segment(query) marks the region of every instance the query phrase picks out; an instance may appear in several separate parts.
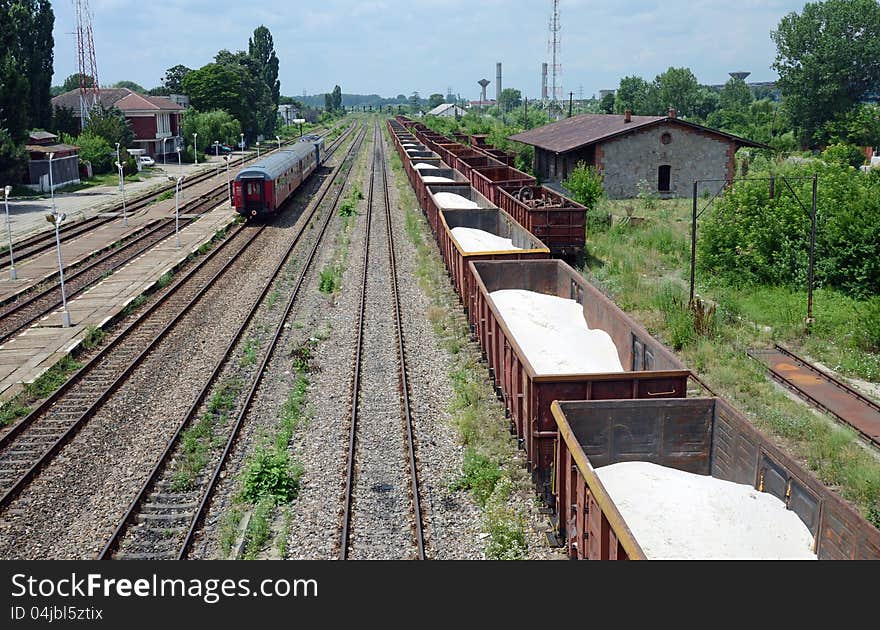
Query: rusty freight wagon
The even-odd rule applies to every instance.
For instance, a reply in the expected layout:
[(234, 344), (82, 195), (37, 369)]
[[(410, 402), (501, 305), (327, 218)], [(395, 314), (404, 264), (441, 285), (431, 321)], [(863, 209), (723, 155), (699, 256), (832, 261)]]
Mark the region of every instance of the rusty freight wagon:
[(413, 188), (417, 189), (419, 178), (419, 172), (422, 170), (431, 171), (435, 171), (439, 169), (448, 169), (449, 167), (440, 160), (439, 157), (429, 158), (423, 158), (409, 159), (408, 157), (403, 160), (404, 170)]
[[(528, 456), (528, 461), (540, 495), (549, 503), (551, 494), (550, 473), (557, 433), (550, 406), (554, 400), (589, 400), (686, 397), (689, 372), (671, 352), (572, 268), (561, 260), (490, 261), (469, 263), (476, 286), (470, 297), (468, 317), (485, 355), (491, 374)], [(614, 343), (623, 372), (585, 373), (541, 375), (534, 367), (505, 322), (490, 293), (505, 289), (518, 289), (572, 300), (581, 305), (585, 323), (591, 329), (603, 329)]]
[(501, 166), (500, 162), (488, 156), (480, 154), (475, 156), (467, 156), (458, 155), (453, 166), (455, 168), (470, 181), (470, 175), (472, 170), (478, 168), (485, 168)]
[[(434, 185), (452, 186), (470, 188), (470, 182), (457, 170), (447, 167), (441, 163), (438, 163), (439, 168), (429, 169), (417, 169), (413, 168), (414, 180), (412, 183), (415, 190), (416, 197), (420, 207), (425, 209), (427, 202), (427, 186)], [(440, 181), (441, 178), (450, 181)]]
[(518, 189), (502, 190), (498, 192), (498, 206), (510, 214), (522, 225), (548, 246), (554, 256), (565, 257), (576, 257), (583, 253), (585, 245), (585, 227), (586, 207), (544, 186), (526, 186)]
[(538, 182), (535, 178), (510, 166), (500, 166), (474, 169), (469, 176), (474, 187), (494, 204), (500, 207), (500, 192), (503, 188), (512, 189), (535, 186)]
[[(880, 532), (832, 491), (775, 446), (729, 403), (719, 398), (611, 401), (557, 401), (551, 407), (559, 435), (556, 452), (555, 489), (559, 534), (565, 538), (569, 557), (580, 559), (646, 559), (645, 550), (622, 512), (595, 470), (619, 462), (642, 461), (743, 484), (774, 495), (801, 519), (814, 538), (814, 551), (819, 559), (880, 559)], [(663, 528), (662, 515), (657, 514), (650, 527)], [(669, 542), (676, 540), (667, 529)]]
[(435, 196), (442, 193), (449, 193), (460, 196), (465, 200), (476, 204), (477, 208), (484, 209), (496, 209), (497, 207), (470, 186), (435, 184), (428, 184), (426, 188), (423, 210), (434, 234), (439, 244), (439, 233), (442, 228), (439, 213), (440, 209), (459, 209), (443, 203)]
[[(546, 259), (550, 257), (550, 250), (507, 213), (497, 207), (477, 210), (460, 209), (439, 210), (440, 228), (437, 234), (440, 250), (456, 291), (466, 308), (475, 287), (468, 263), (472, 261), (493, 260), (515, 260)], [(504, 239), (510, 239), (515, 250), (488, 249), (477, 251), (464, 245), (454, 232), (455, 228), (469, 228), (486, 232)]]

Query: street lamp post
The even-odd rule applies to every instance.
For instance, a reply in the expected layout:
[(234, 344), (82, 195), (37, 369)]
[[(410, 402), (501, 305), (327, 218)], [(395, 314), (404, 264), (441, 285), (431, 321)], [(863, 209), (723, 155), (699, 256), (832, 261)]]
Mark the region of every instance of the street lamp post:
[(4, 194), (6, 218), (6, 222), (8, 234), (10, 262), (10, 280), (15, 281), (17, 276), (14, 264), (12, 231), (8, 203), (8, 197), (13, 187), (8, 185), (4, 189)]
[[(116, 149), (116, 160), (117, 164), (121, 161), (120, 158), (120, 144), (121, 143), (117, 142), (115, 143)], [(123, 186), (123, 178), (121, 174), (120, 175), (119, 186), (120, 192), (122, 192)]]
[(197, 140), (197, 133), (193, 133), (194, 143), (194, 156), (195, 164), (197, 167), (198, 163)]
[(56, 211), (54, 196), (54, 190), (53, 175), (52, 162), (55, 154), (56, 153), (52, 152), (48, 154), (49, 160), (49, 166), (50, 188), (50, 194), (51, 196), (52, 210), (54, 214)]
[(240, 139), (241, 137), (240, 144), (240, 148), (242, 151), (243, 153), (245, 146), (244, 137), (244, 133), (240, 133)]
[(127, 217), (126, 210), (126, 205), (124, 189), (123, 164), (117, 160), (116, 165), (118, 169), (120, 181), (120, 185), (122, 193), (122, 209), (123, 223), (124, 227), (128, 227)]
[(220, 167), (219, 158), (219, 141), (214, 141), (213, 146), (214, 144), (215, 150), (215, 157), (218, 158), (217, 163), (217, 174), (219, 174)]
[(276, 135), (276, 139), (278, 143), (278, 148), (280, 151), (281, 147), (281, 141), (280, 136)]
[(71, 318), (67, 307), (65, 286), (60, 238), (60, 225), (66, 218), (66, 214), (62, 213), (60, 214), (53, 210), (52, 214), (46, 215), (47, 222), (53, 223), (55, 229), (57, 253), (58, 257), (60, 284), (61, 288), (63, 309), (62, 314), (62, 326), (68, 329), (71, 325)]
[[(179, 145), (176, 149), (176, 152), (178, 157), (179, 175), (183, 175), (182, 165), (181, 158), (181, 148)], [(181, 190), (181, 193), (185, 200), (185, 192)]]
[(168, 138), (163, 138), (162, 140), (163, 154), (163, 167), (166, 171), (167, 173), (167, 155), (165, 147), (167, 142)]
[(175, 183), (175, 228), (176, 246), (179, 250), (181, 246), (179, 235), (179, 194), (182, 182), (186, 177), (182, 175), (175, 180), (175, 178), (169, 176), (168, 179)]
[(258, 160), (260, 156), (260, 141), (256, 141), (257, 154)]

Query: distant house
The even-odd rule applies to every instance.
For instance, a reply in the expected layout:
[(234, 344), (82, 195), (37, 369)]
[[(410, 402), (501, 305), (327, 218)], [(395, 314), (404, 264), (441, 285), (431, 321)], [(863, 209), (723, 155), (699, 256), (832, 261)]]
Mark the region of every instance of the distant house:
[[(67, 185), (80, 183), (78, 147), (57, 142), (59, 136), (43, 131), (30, 131), (26, 150), (29, 156), (27, 177), (25, 185), (29, 188), (43, 192), (50, 192), (50, 183), (53, 190)], [(51, 158), (51, 179), (50, 176), (50, 154)]]
[(278, 116), (285, 125), (291, 125), (293, 120), (300, 118), (298, 108), (292, 104), (282, 104), (278, 106)]
[[(142, 95), (125, 88), (103, 88), (100, 92), (99, 103), (106, 108), (114, 107), (120, 110), (131, 123), (135, 134), (135, 148), (144, 150), (145, 154), (156, 157), (165, 154), (174, 154), (178, 146), (182, 147), (180, 128), (184, 107), (168, 98)], [(78, 119), (80, 112), (80, 90), (72, 90), (51, 99), (54, 108), (65, 107), (72, 110)]]
[(699, 194), (708, 189), (715, 193), (735, 177), (735, 153), (741, 147), (769, 148), (764, 145), (723, 132), (678, 119), (674, 109), (666, 116), (633, 116), (628, 112), (622, 115), (588, 114), (577, 116), (511, 136), (508, 139), (535, 147), (534, 171), (543, 181), (560, 183), (567, 178), (580, 161), (595, 168), (602, 174), (605, 193), (612, 198), (632, 198), (639, 193), (639, 183), (644, 182), (663, 197), (683, 197), (691, 195), (695, 180), (713, 180), (699, 184)]
[(449, 103), (443, 103), (428, 111), (426, 115), (442, 117), (454, 117), (463, 116), (467, 113), (465, 110), (457, 105)]

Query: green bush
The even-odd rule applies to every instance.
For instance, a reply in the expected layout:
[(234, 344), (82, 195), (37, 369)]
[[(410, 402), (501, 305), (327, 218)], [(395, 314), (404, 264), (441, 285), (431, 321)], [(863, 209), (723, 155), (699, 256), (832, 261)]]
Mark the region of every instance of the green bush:
[(487, 457), (478, 453), (475, 449), (470, 448), (465, 452), (461, 476), (452, 486), (453, 490), (470, 489), (479, 506), (484, 507), (491, 496), (503, 474), (498, 464)]
[[(815, 257), (815, 285), (836, 288), (854, 297), (865, 297), (880, 294), (880, 177), (868, 177), (848, 166), (815, 162), (810, 164), (785, 165), (778, 173), (773, 197), (767, 181), (743, 181), (730, 188), (700, 222), (698, 245), (698, 260), (701, 271), (717, 274), (736, 286), (763, 284), (804, 287), (808, 278), (810, 231), (810, 209), (813, 172), (819, 176)], [(803, 178), (787, 180), (801, 202), (793, 196), (779, 175)], [(752, 173), (753, 177), (768, 177), (770, 172)]]
[(604, 193), (601, 174), (592, 166), (588, 166), (583, 162), (579, 162), (568, 178), (562, 184), (570, 191), (577, 202), (587, 207), (591, 211), (602, 197)]
[(84, 132), (75, 139), (69, 142), (79, 147), (79, 156), (81, 161), (86, 161), (92, 163), (93, 174), (98, 174), (110, 172), (115, 169), (115, 147), (113, 147), (103, 138), (95, 134), (88, 132)]
[(288, 503), (297, 497), (299, 486), (299, 479), (302, 473), (300, 466), (293, 466), (287, 451), (268, 450), (264, 448), (258, 451), (248, 466), (244, 474), (243, 493), (244, 498), (252, 502), (256, 502), (265, 497), (272, 497), (276, 503)]
[(857, 147), (853, 145), (839, 143), (827, 147), (822, 153), (822, 158), (827, 162), (841, 166), (850, 166), (857, 168), (865, 163), (865, 154)]

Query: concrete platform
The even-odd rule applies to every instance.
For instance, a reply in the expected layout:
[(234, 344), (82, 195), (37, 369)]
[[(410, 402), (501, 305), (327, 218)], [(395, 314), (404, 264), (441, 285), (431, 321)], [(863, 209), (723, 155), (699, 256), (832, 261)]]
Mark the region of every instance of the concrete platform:
[[(77, 238), (62, 244), (62, 257), (65, 269), (94, 255), (109, 245), (138, 231), (157, 219), (173, 217), (175, 210), (175, 202), (173, 198), (155, 203), (128, 215), (128, 227), (124, 227), (121, 215), (118, 221), (112, 221)], [(0, 271), (0, 301), (6, 301), (57, 274), (58, 268), (57, 252), (54, 248), (39, 255), (26, 260), (16, 262), (17, 281), (10, 281), (7, 268)], [(186, 199), (193, 199), (226, 182), (226, 174), (224, 169), (220, 174), (186, 189)], [(67, 212), (67, 206), (56, 198), (56, 207), (61, 212)], [(241, 166), (230, 168), (230, 181), (234, 178)], [(45, 221), (41, 216), (41, 221), (46, 228), (52, 229)], [(88, 216), (100, 213), (92, 212)]]
[[(85, 337), (89, 326), (103, 327), (129, 303), (154, 285), (162, 275), (176, 268), (218, 232), (235, 222), (237, 215), (227, 203), (203, 215), (180, 231), (181, 248), (177, 249), (173, 235), (68, 303), (72, 324), (71, 328), (63, 328), (60, 309), (48, 315), (25, 331), (0, 346), (0, 401), (8, 400), (77, 347)], [(69, 249), (75, 253), (65, 259), (87, 256), (88, 250), (103, 247), (111, 239), (117, 239), (124, 231), (119, 222), (92, 236), (83, 238), (90, 244)], [(52, 274), (51, 266), (41, 257), (22, 267), (21, 276), (33, 280), (41, 274)], [(139, 223), (130, 218), (128, 231), (132, 231), (156, 214), (167, 213), (165, 202), (153, 205), (138, 218)], [(53, 251), (50, 257), (57, 272), (57, 260)]]

